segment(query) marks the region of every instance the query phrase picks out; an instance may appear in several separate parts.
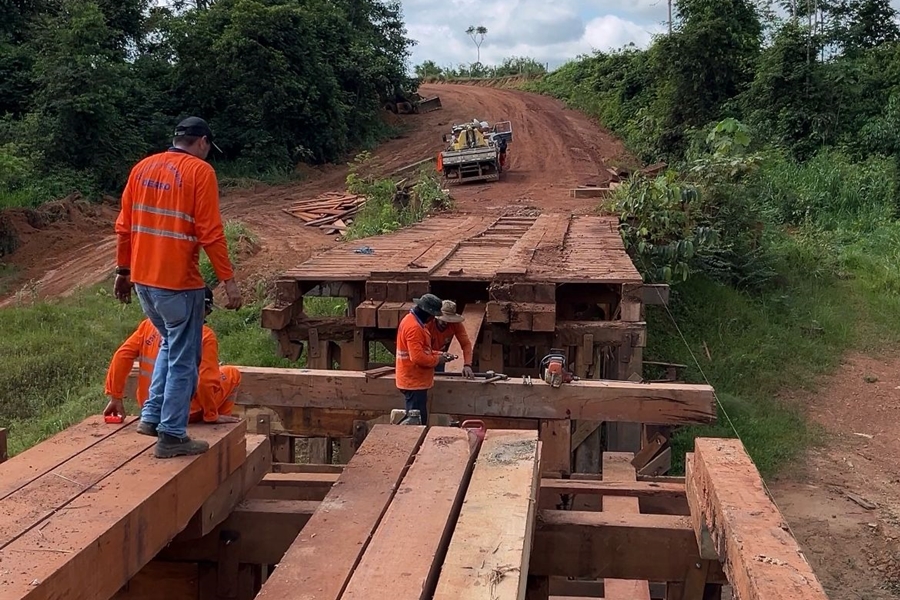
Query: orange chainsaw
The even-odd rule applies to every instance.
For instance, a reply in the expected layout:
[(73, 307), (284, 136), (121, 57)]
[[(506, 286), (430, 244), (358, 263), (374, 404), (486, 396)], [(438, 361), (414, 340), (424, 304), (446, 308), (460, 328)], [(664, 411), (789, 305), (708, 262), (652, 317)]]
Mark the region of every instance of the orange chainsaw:
[(553, 388), (558, 388), (564, 383), (568, 383), (578, 379), (566, 369), (567, 358), (561, 349), (551, 349), (551, 353), (544, 357), (540, 364), (540, 371), (542, 379)]

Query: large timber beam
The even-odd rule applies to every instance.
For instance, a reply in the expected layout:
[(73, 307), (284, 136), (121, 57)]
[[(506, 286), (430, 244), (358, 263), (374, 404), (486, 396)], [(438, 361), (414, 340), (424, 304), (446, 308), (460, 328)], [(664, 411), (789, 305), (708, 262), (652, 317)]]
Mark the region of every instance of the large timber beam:
[[(705, 385), (677, 384), (645, 384), (617, 381), (576, 381), (555, 389), (537, 379), (528, 387), (520, 380), (508, 380), (486, 384), (482, 381), (437, 377), (432, 392), (432, 413), (525, 418), (639, 422), (650, 424), (710, 423), (715, 421), (716, 413), (712, 387)], [(285, 407), (294, 409), (313, 408), (387, 412), (402, 405), (393, 375), (368, 380), (363, 372), (322, 370), (240, 367), (243, 378), (236, 403), (247, 406)]]
[(760, 474), (739, 440), (727, 439), (697, 438), (694, 453), (687, 455), (686, 491), (692, 515), (697, 544), (704, 558), (721, 560), (732, 587), (734, 600), (826, 600), (827, 596), (778, 509), (766, 491)]
[[(689, 567), (701, 561), (690, 517), (665, 515), (640, 514), (626, 515), (602, 512), (541, 510), (537, 520), (529, 573), (538, 576), (554, 576), (593, 579), (609, 578), (620, 579), (638, 579), (661, 582), (678, 582), (684, 580)], [(727, 583), (724, 574), (715, 564), (709, 571), (708, 581), (712, 583)]]

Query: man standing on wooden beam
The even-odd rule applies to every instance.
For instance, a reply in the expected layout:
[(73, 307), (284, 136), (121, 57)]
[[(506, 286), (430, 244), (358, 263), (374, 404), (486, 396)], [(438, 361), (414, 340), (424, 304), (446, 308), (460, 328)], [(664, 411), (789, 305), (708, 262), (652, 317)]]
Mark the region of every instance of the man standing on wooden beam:
[[(458, 340), (462, 351), (464, 363), (462, 373), (464, 377), (470, 379), (474, 377), (474, 372), (472, 368), (473, 354), (473, 345), (463, 324), (465, 318), (456, 312), (457, 308), (455, 302), (445, 299), (442, 304), (441, 314), (437, 316), (429, 326), (432, 337), (432, 348), (437, 351), (447, 352), (454, 337)], [(445, 372), (447, 364), (441, 363), (434, 370), (439, 373)]]
[(143, 404), (138, 432), (158, 438), (154, 456), (161, 458), (202, 454), (210, 448), (206, 441), (189, 439), (187, 432), (191, 401), (198, 383), (204, 314), (204, 282), (199, 269), (199, 250), (203, 248), (227, 294), (226, 308), (237, 309), (242, 305), (240, 291), (235, 281), (219, 207), (219, 195), (215, 171), (206, 159), (214, 145), (212, 131), (204, 119), (189, 117), (176, 126), (172, 146), (167, 151), (149, 156), (133, 167), (122, 195), (120, 212), (115, 224), (117, 239), (117, 264), (114, 291), (119, 302), (130, 303), (133, 285), (145, 314), (157, 329), (161, 338), (160, 351), (153, 371), (148, 400)]
[(424, 425), (428, 424), (427, 403), (429, 390), (433, 387), (435, 368), (448, 362), (450, 358), (449, 354), (434, 350), (430, 325), (436, 317), (442, 314), (442, 301), (433, 294), (425, 294), (420, 298), (414, 299), (415, 306), (401, 321), (398, 328), (396, 346), (396, 386), (404, 395), (406, 411), (418, 410)]

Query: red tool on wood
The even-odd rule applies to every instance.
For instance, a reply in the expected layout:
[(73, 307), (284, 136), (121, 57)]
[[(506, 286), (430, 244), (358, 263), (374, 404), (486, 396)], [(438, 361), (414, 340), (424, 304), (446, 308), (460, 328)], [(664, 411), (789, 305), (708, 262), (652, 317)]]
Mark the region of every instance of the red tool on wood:
[(104, 418), (105, 422), (109, 424), (120, 424), (124, 422), (124, 415), (105, 415)]
[(481, 420), (470, 419), (462, 422), (459, 427), (470, 432), (475, 436), (475, 448), (479, 448), (485, 437), (486, 430), (484, 422)]

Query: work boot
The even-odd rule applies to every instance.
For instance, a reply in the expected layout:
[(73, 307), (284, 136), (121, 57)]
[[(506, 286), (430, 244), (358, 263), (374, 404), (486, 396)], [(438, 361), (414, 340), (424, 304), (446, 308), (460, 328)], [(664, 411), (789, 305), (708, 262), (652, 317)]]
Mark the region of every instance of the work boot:
[(203, 454), (209, 449), (209, 445), (206, 441), (198, 440), (193, 440), (186, 436), (181, 438), (160, 432), (158, 438), (154, 453), (157, 458), (171, 458), (179, 456), (187, 456)]
[(141, 434), (154, 437), (158, 437), (158, 433), (157, 429), (158, 425), (142, 421), (141, 420), (137, 428), (137, 432)]

